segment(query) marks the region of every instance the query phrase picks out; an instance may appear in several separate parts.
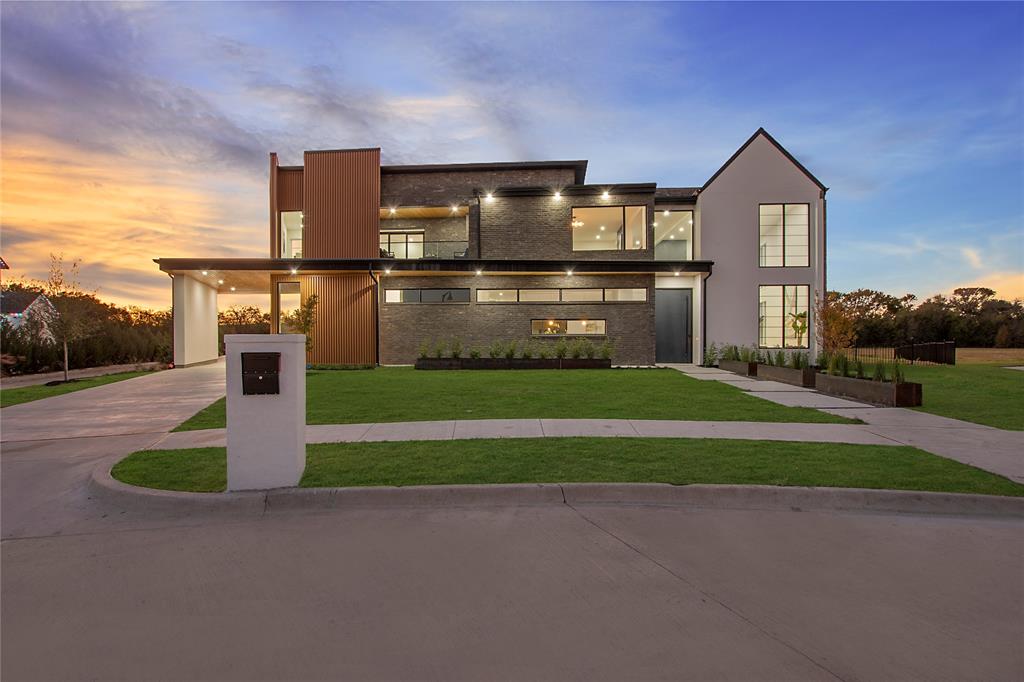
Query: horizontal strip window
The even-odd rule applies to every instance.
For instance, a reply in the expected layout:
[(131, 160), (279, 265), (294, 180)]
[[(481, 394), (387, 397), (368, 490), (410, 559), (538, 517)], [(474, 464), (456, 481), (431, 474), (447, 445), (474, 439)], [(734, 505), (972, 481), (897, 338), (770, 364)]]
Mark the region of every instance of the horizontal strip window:
[(606, 320), (560, 319), (535, 319), (531, 321), (533, 336), (573, 336), (606, 335)]
[(457, 288), (453, 289), (386, 289), (384, 303), (470, 303), (470, 290), (466, 288)]
[(551, 289), (477, 289), (477, 303), (591, 303), (614, 302), (646, 302), (648, 298), (647, 288), (639, 287), (637, 288), (575, 288)]

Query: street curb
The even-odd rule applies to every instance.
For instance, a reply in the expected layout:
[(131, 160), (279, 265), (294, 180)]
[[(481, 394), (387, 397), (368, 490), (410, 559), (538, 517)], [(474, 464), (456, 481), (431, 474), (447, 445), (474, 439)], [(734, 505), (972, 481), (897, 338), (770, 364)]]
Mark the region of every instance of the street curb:
[(234, 511), (260, 513), (284, 511), (382, 507), (410, 507), (519, 506), (561, 504), (574, 505), (622, 505), (770, 511), (842, 511), (1024, 518), (1024, 498), (988, 495), (867, 489), (694, 484), (681, 486), (658, 483), (563, 483), (324, 488), (282, 488), (269, 490), (220, 493), (195, 493), (157, 490), (129, 485), (113, 479), (109, 472), (113, 464), (104, 463), (93, 470), (89, 488), (97, 496), (122, 506), (172, 511)]

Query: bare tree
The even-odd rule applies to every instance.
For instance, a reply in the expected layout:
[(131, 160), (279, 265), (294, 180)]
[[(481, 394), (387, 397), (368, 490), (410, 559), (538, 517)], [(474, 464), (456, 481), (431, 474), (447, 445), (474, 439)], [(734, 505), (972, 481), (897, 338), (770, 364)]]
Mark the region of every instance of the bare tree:
[(93, 293), (83, 291), (78, 281), (80, 260), (76, 259), (69, 264), (65, 265), (63, 254), (55, 255), (51, 253), (49, 275), (44, 284), (44, 292), (53, 307), (46, 322), (47, 326), (55, 341), (63, 345), (63, 359), (64, 381), (69, 381), (69, 368), (68, 351), (69, 345), (89, 337), (97, 330), (98, 322), (89, 304), (93, 297)]

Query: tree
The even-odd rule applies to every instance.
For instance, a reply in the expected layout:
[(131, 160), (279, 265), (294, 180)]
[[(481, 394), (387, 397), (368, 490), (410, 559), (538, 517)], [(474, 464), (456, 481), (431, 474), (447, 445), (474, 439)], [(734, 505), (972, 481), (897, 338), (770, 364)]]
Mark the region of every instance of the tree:
[(52, 313), (48, 315), (47, 326), (55, 341), (62, 345), (64, 381), (69, 381), (68, 347), (89, 337), (97, 330), (99, 321), (94, 315), (91, 304), (96, 300), (93, 295), (82, 290), (78, 281), (80, 260), (73, 260), (69, 266), (65, 266), (63, 254), (55, 255), (51, 253), (49, 275), (43, 286), (44, 292), (53, 307)]
[(297, 332), (305, 335), (305, 345), (307, 353), (313, 349), (313, 331), (316, 321), (315, 312), (319, 297), (315, 294), (310, 294), (301, 304), (298, 308), (284, 315), (283, 320), (286, 325)]
[(218, 313), (219, 325), (238, 327), (264, 324), (269, 325), (270, 321), (270, 314), (261, 310), (258, 306), (246, 305), (236, 305)]
[(843, 304), (841, 295), (836, 292), (826, 292), (825, 296), (816, 298), (815, 307), (816, 333), (819, 352), (824, 351), (832, 353), (851, 347), (856, 339), (855, 318)]

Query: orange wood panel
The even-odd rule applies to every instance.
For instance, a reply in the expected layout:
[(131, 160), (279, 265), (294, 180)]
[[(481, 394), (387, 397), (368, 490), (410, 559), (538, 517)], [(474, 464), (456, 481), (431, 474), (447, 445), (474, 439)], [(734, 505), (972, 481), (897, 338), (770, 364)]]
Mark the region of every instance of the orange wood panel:
[(305, 152), (302, 188), (304, 218), (303, 243), (304, 258), (373, 258), (379, 256), (380, 160), (380, 149)]
[[(372, 364), (376, 362), (376, 344), (375, 309), (372, 278), (367, 274), (347, 274), (275, 276), (275, 292), (277, 281), (300, 281), (302, 301), (307, 300), (310, 294), (317, 294), (316, 323), (313, 330), (314, 346), (308, 357), (310, 363), (341, 364)], [(273, 312), (275, 332), (277, 319), (276, 299), (274, 295), (275, 303)]]
[(277, 188), (278, 211), (294, 211), (303, 209), (303, 169), (279, 169), (278, 173)]

